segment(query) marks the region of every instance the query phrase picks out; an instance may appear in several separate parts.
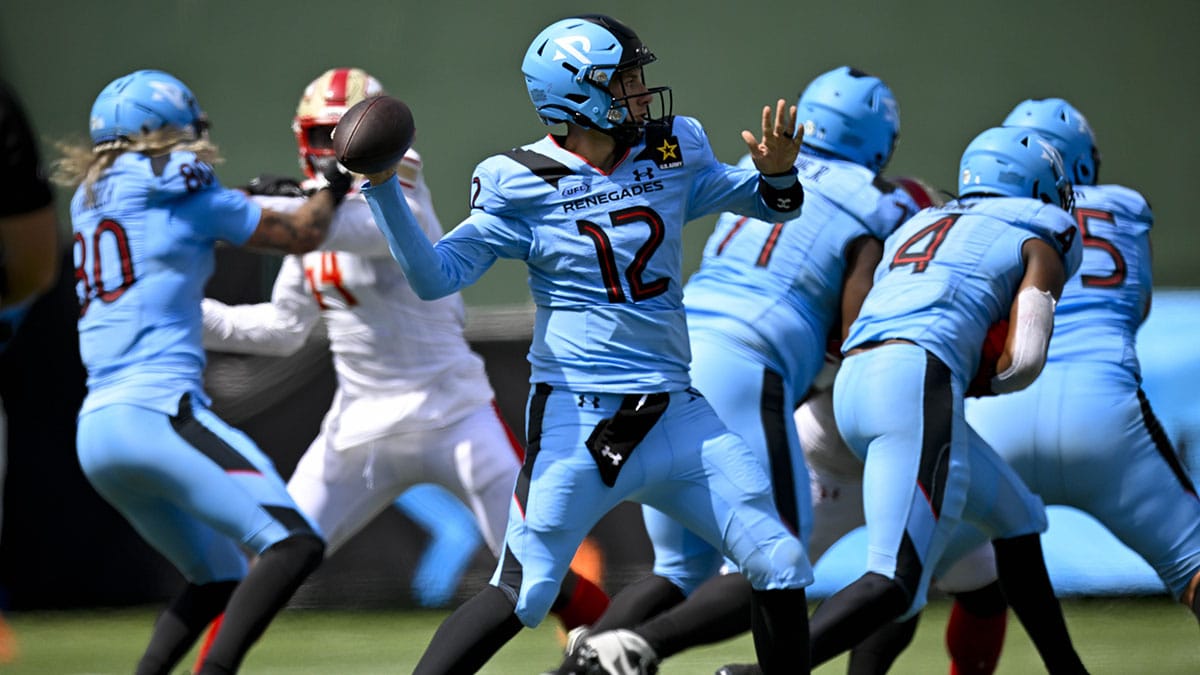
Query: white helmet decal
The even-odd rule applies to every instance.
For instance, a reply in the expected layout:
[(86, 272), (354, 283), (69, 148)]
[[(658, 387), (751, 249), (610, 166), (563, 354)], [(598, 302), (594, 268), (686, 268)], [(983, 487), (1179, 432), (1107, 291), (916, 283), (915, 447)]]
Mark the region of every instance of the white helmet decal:
[(592, 61), (583, 53), (591, 50), (590, 40), (586, 36), (580, 35), (570, 35), (554, 39), (553, 41), (558, 47), (553, 57), (552, 61), (559, 61), (567, 58), (567, 54), (574, 58), (584, 65), (590, 65)]
[(187, 104), (183, 91), (173, 83), (164, 81), (151, 81), (147, 85), (155, 91), (154, 100), (165, 100), (180, 110), (186, 110)]

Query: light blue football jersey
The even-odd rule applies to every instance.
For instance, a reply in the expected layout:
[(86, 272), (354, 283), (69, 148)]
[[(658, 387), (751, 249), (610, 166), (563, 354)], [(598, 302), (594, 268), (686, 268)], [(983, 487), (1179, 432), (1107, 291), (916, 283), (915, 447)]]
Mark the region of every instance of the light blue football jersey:
[[(717, 331), (767, 357), (774, 370), (790, 379), (795, 390), (803, 393), (823, 364), (827, 338), (839, 311), (847, 245), (863, 235), (882, 239), (918, 210), (907, 192), (880, 181), (869, 169), (848, 161), (803, 154), (795, 162), (806, 195), (801, 216), (785, 222), (769, 222), (728, 213), (722, 214), (706, 244), (700, 269), (689, 278), (684, 294), (690, 329)], [(744, 167), (753, 166), (748, 156), (738, 164)]]
[(984, 197), (957, 200), (940, 207), (926, 208), (900, 227), (885, 243), (883, 257), (876, 270), (874, 284), (843, 346), (844, 352), (866, 343), (905, 338), (933, 353), (966, 383), (976, 372), (984, 338), (992, 323), (1007, 317), (1024, 272), (1022, 245), (1034, 236), (1051, 245), (1061, 255), (1068, 278), (1079, 268), (1081, 254), (1074, 220), (1061, 208), (1028, 198)]
[(172, 415), (177, 412), (179, 395), (188, 391), (203, 397), (201, 382), (205, 358), (201, 343), (201, 300), (214, 264), (213, 248), (218, 239), (241, 245), (252, 235), (262, 211), (240, 191), (222, 188), (211, 168), (192, 153), (179, 151), (154, 157), (136, 153), (121, 154), (94, 187), (95, 203), (88, 205), (84, 188), (77, 189), (71, 203), (77, 293), (80, 301), (79, 336), (82, 360), (88, 371), (88, 393), (82, 413), (119, 402), (146, 406)]
[(1048, 354), (1048, 362), (1065, 361), (1099, 361), (1122, 365), (1141, 379), (1136, 350), (1136, 332), (1148, 312), (1152, 290), (1152, 270), (1149, 232), (1153, 221), (1152, 213), (1144, 197), (1134, 190), (1117, 185), (1076, 186), (1074, 216), (1078, 226), (1083, 259), (1079, 272), (1068, 279), (1055, 313), (1055, 327)]
[(427, 299), (450, 293), (477, 280), (499, 256), (526, 261), (536, 316), (530, 356), (531, 380), (582, 391), (638, 393), (684, 390), (689, 384), (690, 351), (682, 299), (682, 228), (686, 222), (710, 213), (729, 211), (768, 220), (795, 215), (772, 211), (758, 194), (759, 172), (718, 162), (698, 121), (676, 116), (669, 130), (653, 133), (628, 150), (610, 173), (604, 173), (579, 156), (564, 149), (554, 135), (489, 158), (477, 165), (471, 184), (471, 215), (425, 254), (423, 241), (394, 181), (363, 190), (417, 294)]

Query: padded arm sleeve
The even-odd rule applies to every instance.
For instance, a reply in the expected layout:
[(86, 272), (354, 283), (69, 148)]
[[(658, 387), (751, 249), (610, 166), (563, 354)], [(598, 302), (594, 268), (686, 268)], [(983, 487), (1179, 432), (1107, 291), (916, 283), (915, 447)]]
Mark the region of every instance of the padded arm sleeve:
[(1009, 367), (992, 378), (991, 385), (993, 391), (999, 394), (1014, 392), (1029, 386), (1036, 378), (1044, 366), (1049, 342), (1053, 331), (1053, 318), (1056, 303), (1051, 293), (1030, 286), (1021, 291), (1017, 298), (1017, 319), (1012, 342), (1011, 363)]

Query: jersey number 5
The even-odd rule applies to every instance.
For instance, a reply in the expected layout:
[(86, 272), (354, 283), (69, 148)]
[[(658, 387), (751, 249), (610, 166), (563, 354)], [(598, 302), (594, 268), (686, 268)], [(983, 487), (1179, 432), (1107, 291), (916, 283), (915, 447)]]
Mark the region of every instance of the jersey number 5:
[(1088, 222), (1097, 221), (1115, 226), (1114, 216), (1108, 212), (1094, 209), (1078, 208), (1074, 213), (1079, 229), (1084, 247), (1099, 249), (1111, 257), (1113, 264), (1113, 272), (1106, 276), (1081, 274), (1080, 279), (1083, 287), (1100, 287), (1109, 288), (1119, 286), (1125, 281), (1127, 274), (1127, 265), (1124, 257), (1118, 248), (1109, 240), (1099, 236), (1092, 235), (1089, 231)]
[[(664, 239), (665, 228), (661, 218), (654, 210), (646, 206), (636, 206), (611, 212), (610, 217), (613, 226), (617, 227), (634, 223), (644, 223), (649, 226), (649, 236), (636, 253), (634, 259), (626, 269), (624, 275), (628, 282), (633, 302), (645, 300), (664, 293), (669, 287), (670, 279), (664, 276), (646, 283), (641, 277), (649, 261)], [(581, 219), (577, 224), (578, 231), (591, 239), (596, 249), (601, 274), (609, 302), (622, 303), (627, 301), (621, 283), (613, 246), (608, 235), (600, 225)]]
[(899, 266), (912, 264), (914, 273), (920, 273), (925, 271), (939, 248), (945, 240), (949, 231), (961, 214), (951, 214), (935, 221), (914, 234), (900, 246), (893, 257), (889, 269), (894, 269)]
[[(114, 220), (105, 219), (98, 224), (91, 237), (90, 245), (81, 232), (74, 235), (74, 252), (76, 289), (80, 304), (80, 317), (86, 312), (93, 297), (108, 304), (120, 297), (136, 280), (127, 235), (122, 226)], [(104, 276), (104, 260), (107, 256), (110, 265), (116, 264), (121, 272), (119, 282), (112, 288), (107, 288)]]

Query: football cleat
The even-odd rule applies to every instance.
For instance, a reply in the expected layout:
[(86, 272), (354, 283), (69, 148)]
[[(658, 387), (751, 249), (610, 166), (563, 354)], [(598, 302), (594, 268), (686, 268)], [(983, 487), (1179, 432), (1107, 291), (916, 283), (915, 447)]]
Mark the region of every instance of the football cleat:
[(564, 655), (568, 657), (577, 653), (581, 647), (583, 643), (592, 633), (590, 626), (583, 625), (575, 627), (568, 632), (566, 644), (564, 650)]
[(625, 629), (618, 629), (588, 636), (579, 647), (576, 659), (577, 668), (576, 672), (588, 675), (655, 675), (658, 671), (658, 659), (654, 651), (642, 637), (633, 631)]

